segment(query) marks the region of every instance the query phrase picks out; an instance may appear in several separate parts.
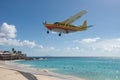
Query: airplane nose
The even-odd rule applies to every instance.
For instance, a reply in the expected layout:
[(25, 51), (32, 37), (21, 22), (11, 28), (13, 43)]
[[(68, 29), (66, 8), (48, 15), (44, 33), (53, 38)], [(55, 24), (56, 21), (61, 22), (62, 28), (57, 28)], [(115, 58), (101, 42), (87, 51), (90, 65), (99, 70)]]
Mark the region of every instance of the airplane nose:
[(49, 26), (46, 24), (43, 25), (48, 29), (51, 29), (50, 26)]

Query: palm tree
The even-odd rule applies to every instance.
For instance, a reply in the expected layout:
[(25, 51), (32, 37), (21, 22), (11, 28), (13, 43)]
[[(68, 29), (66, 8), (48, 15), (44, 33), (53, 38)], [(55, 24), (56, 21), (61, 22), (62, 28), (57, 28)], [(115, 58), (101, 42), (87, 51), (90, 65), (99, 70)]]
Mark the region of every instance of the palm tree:
[(15, 51), (15, 49), (13, 47), (12, 50), (13, 54)]
[(17, 51), (15, 49), (13, 53), (17, 53)]

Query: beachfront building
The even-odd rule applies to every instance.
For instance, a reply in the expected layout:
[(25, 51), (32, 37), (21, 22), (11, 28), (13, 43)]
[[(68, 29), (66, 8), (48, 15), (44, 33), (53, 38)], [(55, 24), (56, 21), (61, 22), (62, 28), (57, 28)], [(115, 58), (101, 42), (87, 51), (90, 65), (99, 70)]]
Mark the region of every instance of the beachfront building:
[(22, 59), (26, 59), (27, 58), (26, 54), (22, 54), (20, 51), (16, 52), (4, 51), (0, 51), (0, 60), (11, 60)]

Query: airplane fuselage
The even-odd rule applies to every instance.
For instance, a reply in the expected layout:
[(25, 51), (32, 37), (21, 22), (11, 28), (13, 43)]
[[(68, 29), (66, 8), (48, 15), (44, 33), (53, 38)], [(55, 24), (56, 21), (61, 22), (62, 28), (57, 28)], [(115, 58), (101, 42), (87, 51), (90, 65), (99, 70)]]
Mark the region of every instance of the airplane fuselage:
[(46, 28), (52, 31), (58, 32), (61, 33), (69, 33), (79, 31), (86, 30), (86, 28), (76, 26), (65, 24), (60, 23), (58, 24), (45, 24)]
[(49, 30), (56, 32), (60, 33), (59, 34), (60, 37), (61, 35), (61, 33), (67, 33), (67, 34), (72, 32), (83, 31), (87, 29), (88, 27), (92, 27), (91, 26), (87, 26), (87, 21), (85, 20), (81, 26), (76, 26), (72, 25), (72, 23), (81, 17), (88, 12), (85, 10), (83, 10), (78, 13), (65, 20), (60, 22), (56, 22), (52, 24), (47, 23), (45, 22), (43, 23), (46, 28), (48, 29), (47, 32), (48, 34), (49, 32)]

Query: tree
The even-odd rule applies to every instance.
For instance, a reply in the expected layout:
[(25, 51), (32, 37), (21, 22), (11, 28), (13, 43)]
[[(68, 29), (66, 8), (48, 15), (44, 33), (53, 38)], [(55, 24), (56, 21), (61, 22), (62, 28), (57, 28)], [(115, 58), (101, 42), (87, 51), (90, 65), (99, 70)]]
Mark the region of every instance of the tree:
[(17, 53), (17, 51), (15, 49), (13, 53)]
[(21, 54), (22, 54), (22, 51), (19, 51), (16, 53)]
[(15, 49), (13, 47), (12, 50), (13, 54), (15, 51)]

